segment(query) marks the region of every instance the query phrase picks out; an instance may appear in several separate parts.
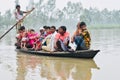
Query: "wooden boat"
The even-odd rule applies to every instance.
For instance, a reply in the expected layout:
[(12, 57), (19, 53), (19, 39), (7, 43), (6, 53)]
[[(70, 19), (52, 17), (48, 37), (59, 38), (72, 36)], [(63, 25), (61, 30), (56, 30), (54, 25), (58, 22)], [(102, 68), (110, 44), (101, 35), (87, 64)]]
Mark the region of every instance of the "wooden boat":
[(46, 56), (57, 57), (61, 57), (74, 58), (91, 58), (91, 59), (95, 57), (95, 55), (101, 50), (84, 50), (72, 52), (54, 52), (50, 53), (52, 52), (39, 51), (35, 51), (22, 49), (17, 49), (15, 50), (21, 52), (25, 53), (37, 55)]

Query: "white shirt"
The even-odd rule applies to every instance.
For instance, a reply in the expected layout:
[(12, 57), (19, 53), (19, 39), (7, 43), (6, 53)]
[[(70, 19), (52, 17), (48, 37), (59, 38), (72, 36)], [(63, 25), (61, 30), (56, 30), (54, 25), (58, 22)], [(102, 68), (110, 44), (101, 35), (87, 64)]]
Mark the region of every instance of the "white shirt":
[(16, 17), (17, 21), (21, 20), (23, 17), (23, 15), (22, 11), (20, 11), (22, 14), (20, 14), (17, 12), (15, 12)]
[(48, 39), (50, 39), (50, 43), (46, 45), (50, 48), (51, 51), (55, 51), (55, 47), (54, 49), (55, 43), (55, 37), (57, 33), (56, 30), (54, 33), (49, 35), (43, 40), (42, 44)]

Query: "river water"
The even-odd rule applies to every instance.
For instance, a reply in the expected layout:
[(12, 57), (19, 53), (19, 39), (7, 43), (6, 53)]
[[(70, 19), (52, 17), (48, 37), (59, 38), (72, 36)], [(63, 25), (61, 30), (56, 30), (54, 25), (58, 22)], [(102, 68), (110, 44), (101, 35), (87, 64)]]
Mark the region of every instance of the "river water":
[[(5, 36), (0, 42), (0, 80), (119, 80), (120, 78), (119, 73), (120, 75), (120, 62), (119, 64), (120, 58), (120, 38), (119, 31), (120, 33), (120, 28), (113, 28), (108, 29), (89, 29), (90, 33), (91, 31), (92, 42), (91, 49), (97, 49), (101, 50), (95, 57), (92, 61), (92, 59), (80, 59), (66, 58), (62, 58), (48, 57), (31, 55), (18, 52), (15, 51), (14, 42), (15, 42), (14, 35), (14, 34), (10, 32), (9, 35)], [(1, 35), (3, 32), (0, 33)]]

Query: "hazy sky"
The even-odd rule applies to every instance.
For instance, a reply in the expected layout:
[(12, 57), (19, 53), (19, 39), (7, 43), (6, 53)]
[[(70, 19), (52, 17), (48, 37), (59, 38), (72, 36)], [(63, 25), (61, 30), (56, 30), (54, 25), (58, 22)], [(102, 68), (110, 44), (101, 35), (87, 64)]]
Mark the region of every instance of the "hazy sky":
[[(112, 9), (120, 10), (120, 0), (56, 0), (57, 7), (61, 9), (65, 6), (68, 1), (76, 2), (81, 1), (82, 4), (84, 8), (90, 8), (88, 7), (99, 8), (97, 9), (101, 10), (105, 8), (107, 8), (109, 10), (114, 10)], [(15, 2), (14, 4), (15, 0), (0, 0), (0, 12), (4, 13), (5, 11), (9, 9), (13, 10), (15, 7)], [(25, 9), (25, 6), (28, 5), (29, 0), (19, 0), (20, 2), (21, 7), (22, 5), (22, 9)], [(38, 1), (40, 0), (33, 0), (37, 2)]]

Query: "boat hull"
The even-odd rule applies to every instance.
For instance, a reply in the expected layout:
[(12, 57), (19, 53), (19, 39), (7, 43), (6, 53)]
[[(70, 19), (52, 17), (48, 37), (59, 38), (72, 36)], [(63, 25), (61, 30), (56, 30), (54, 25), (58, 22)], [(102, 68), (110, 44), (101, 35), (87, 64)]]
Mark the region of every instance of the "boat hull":
[(21, 49), (17, 49), (15, 50), (21, 52), (25, 53), (37, 55), (46, 56), (57, 57), (61, 57), (74, 58), (94, 58), (95, 56), (100, 50), (84, 50), (72, 52), (51, 52), (53, 53), (42, 51), (37, 51), (27, 50)]

